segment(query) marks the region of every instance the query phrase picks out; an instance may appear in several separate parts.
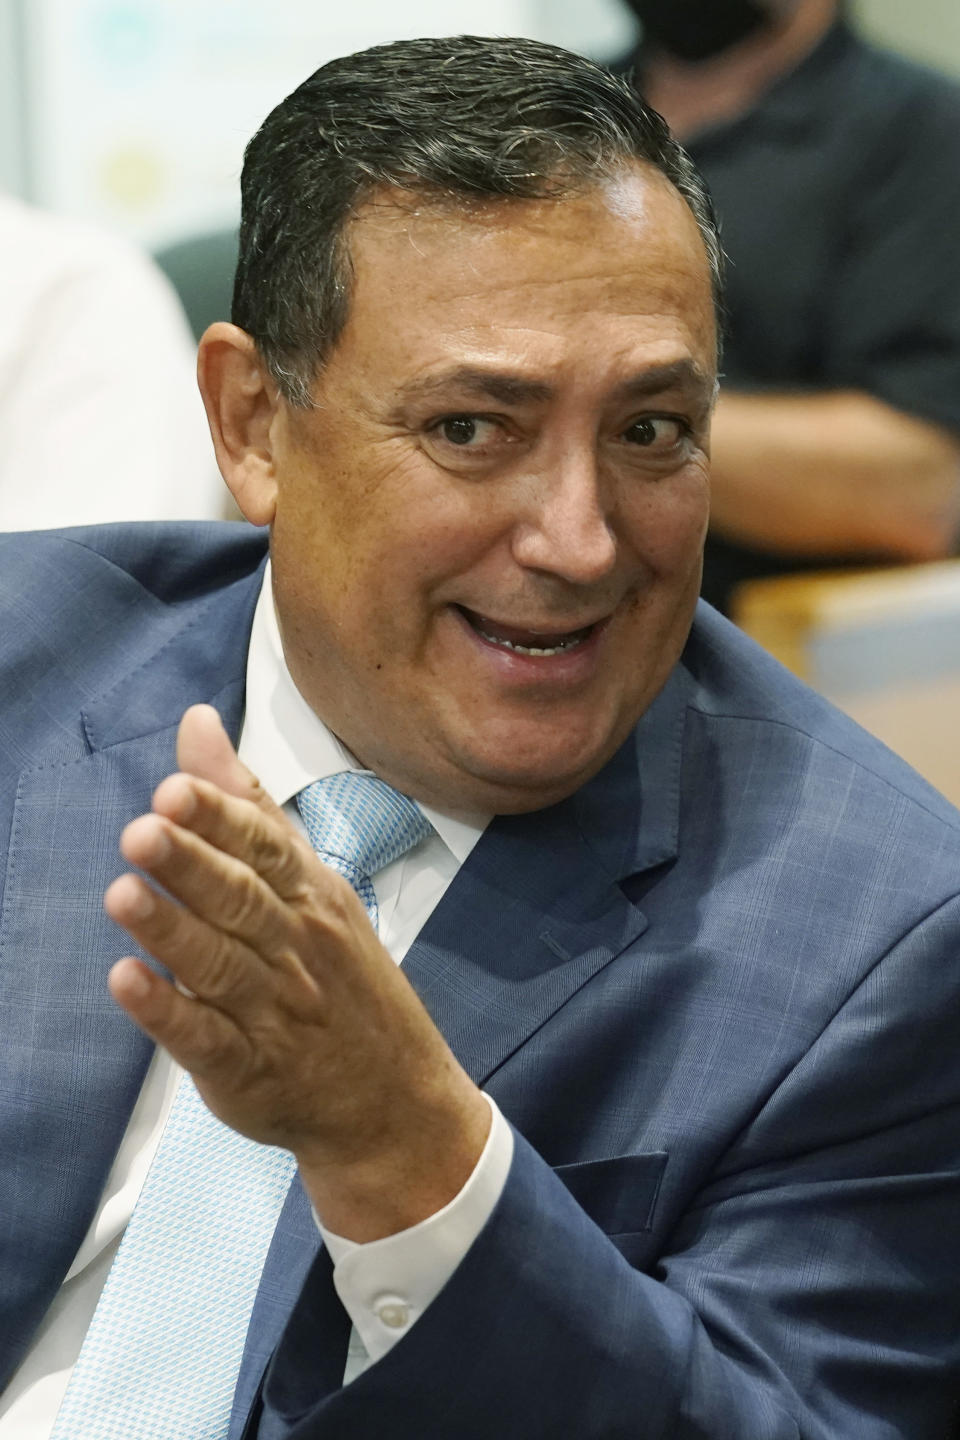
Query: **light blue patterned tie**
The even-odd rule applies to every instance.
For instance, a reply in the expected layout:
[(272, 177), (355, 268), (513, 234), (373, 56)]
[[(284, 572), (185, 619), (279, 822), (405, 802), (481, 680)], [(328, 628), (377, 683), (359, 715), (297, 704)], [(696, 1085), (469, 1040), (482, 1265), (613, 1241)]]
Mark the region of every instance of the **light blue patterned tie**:
[(221, 1440), (225, 1434), (247, 1328), (265, 1256), (296, 1165), (288, 1152), (257, 1144), (218, 1122), (202, 1101), (189, 1075), (180, 1082), (161, 1142), (108, 1277), (52, 1432), (51, 1440)]
[(299, 793), (297, 802), (311, 845), (323, 861), (349, 881), (363, 900), (375, 929), (378, 922), (377, 905), (371, 877), (426, 837), (432, 828), (415, 803), (368, 771), (340, 773), (315, 782)]
[[(181, 1081), (155, 1158), (109, 1275), (56, 1421), (50, 1440), (224, 1440), (246, 1333), (266, 1254), (296, 1165), (291, 1154), (244, 1138), (212, 1117), (188, 1075)], [(428, 835), (432, 828), (415, 804), (367, 772), (338, 774), (310, 785), (296, 798), (311, 842), (323, 860), (354, 884), (376, 927), (378, 910), (370, 877)]]

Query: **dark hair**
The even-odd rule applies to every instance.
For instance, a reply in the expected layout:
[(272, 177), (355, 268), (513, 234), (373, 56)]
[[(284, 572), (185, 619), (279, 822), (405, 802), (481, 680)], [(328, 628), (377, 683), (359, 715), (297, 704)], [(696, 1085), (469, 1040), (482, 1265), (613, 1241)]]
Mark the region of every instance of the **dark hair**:
[(612, 175), (627, 162), (645, 160), (662, 172), (686, 200), (703, 236), (719, 311), (723, 261), (713, 209), (703, 181), (658, 114), (644, 105), (630, 85), (593, 62), (559, 48), (529, 40), (464, 37), (402, 41), (333, 60), (319, 69), (271, 112), (247, 147), (242, 179), (242, 220), (232, 319), (251, 335), (283, 395), (294, 405), (309, 406), (312, 383), (346, 323), (353, 275), (344, 233), (353, 211), (378, 187), (392, 186), (449, 199), (561, 197)]

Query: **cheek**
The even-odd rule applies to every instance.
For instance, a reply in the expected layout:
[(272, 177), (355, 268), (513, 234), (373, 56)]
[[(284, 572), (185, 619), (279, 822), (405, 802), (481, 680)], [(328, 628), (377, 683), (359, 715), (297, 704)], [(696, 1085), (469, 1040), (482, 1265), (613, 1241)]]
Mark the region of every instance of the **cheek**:
[(388, 531), (382, 537), (378, 548), (382, 556), (384, 573), (390, 573), (408, 592), (418, 592), (425, 602), (441, 605), (457, 593), (462, 580), (487, 575), (501, 553), (508, 553), (503, 539), (510, 534), (510, 513), (492, 487), (452, 481), (412, 495), (396, 508)]
[(686, 575), (697, 564), (706, 533), (709, 511), (709, 488), (705, 470), (698, 466), (690, 473), (644, 488), (633, 497), (626, 510), (626, 532), (637, 554), (652, 571), (663, 578)]

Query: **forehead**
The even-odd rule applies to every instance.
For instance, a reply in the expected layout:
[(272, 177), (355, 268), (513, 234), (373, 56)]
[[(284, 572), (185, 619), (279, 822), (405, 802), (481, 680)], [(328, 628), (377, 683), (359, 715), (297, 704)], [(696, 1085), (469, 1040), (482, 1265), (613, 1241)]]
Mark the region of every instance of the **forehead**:
[(596, 361), (602, 349), (641, 346), (647, 358), (661, 363), (691, 355), (706, 371), (712, 371), (716, 345), (710, 268), (703, 240), (689, 208), (674, 187), (654, 167), (638, 163), (612, 178), (560, 198), (536, 200), (506, 199), (471, 203), (394, 190), (377, 191), (355, 214), (347, 234), (354, 275), (349, 317), (335, 355), (345, 365), (377, 345), (381, 357), (415, 371), (458, 351), (483, 358), (485, 350), (521, 362), (536, 355), (536, 364), (571, 363), (579, 351)]

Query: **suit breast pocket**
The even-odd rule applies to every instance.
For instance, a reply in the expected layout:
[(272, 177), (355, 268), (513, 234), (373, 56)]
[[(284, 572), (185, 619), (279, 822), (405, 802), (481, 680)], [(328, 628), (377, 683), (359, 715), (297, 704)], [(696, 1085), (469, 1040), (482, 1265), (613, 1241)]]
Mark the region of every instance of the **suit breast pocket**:
[(655, 1151), (555, 1166), (555, 1172), (581, 1207), (633, 1264), (641, 1263), (649, 1247), (657, 1202), (668, 1157), (667, 1151)]

